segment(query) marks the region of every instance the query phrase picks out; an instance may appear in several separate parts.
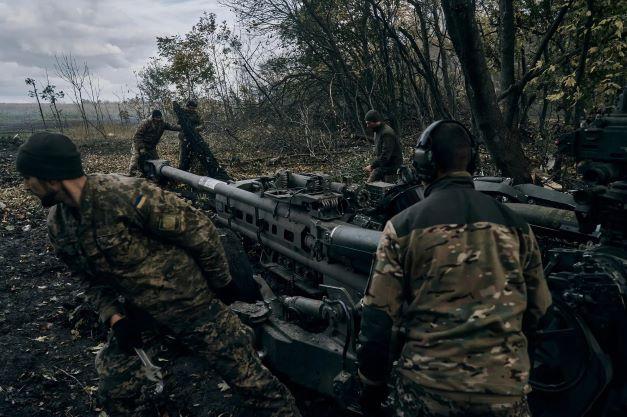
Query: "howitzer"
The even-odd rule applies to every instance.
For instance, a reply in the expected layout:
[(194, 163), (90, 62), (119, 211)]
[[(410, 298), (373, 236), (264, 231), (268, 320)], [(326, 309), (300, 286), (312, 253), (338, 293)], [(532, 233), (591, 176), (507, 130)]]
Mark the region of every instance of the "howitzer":
[[(332, 182), (325, 174), (297, 174), (282, 170), (273, 177), (263, 177), (227, 183), (213, 178), (199, 176), (170, 167), (166, 161), (149, 161), (153, 177), (164, 177), (187, 184), (209, 196), (215, 222), (234, 231), (258, 245), (260, 254), (259, 265), (272, 285), (263, 291), (265, 302), (255, 305), (238, 303), (234, 308), (243, 320), (256, 329), (258, 346), (268, 367), (296, 383), (336, 399), (343, 407), (354, 408), (356, 401), (356, 338), (359, 326), (359, 304), (367, 285), (382, 228), (390, 217), (423, 198), (422, 188), (411, 182), (392, 184), (380, 182), (360, 185), (343, 182)], [(560, 207), (574, 207), (575, 203), (571, 196), (529, 185), (519, 189), (504, 178), (477, 178), (475, 182), (477, 188), (509, 204), (538, 228), (539, 232), (588, 239), (593, 237), (577, 233), (577, 222), (573, 212)], [(530, 205), (530, 199), (547, 206)]]
[[(356, 337), (359, 325), (359, 301), (366, 287), (381, 229), (389, 218), (422, 198), (422, 189), (413, 183), (409, 175), (400, 175), (407, 180), (400, 184), (374, 183), (363, 185), (333, 182), (324, 174), (297, 174), (281, 170), (277, 175), (228, 183), (174, 169), (164, 161), (148, 161), (153, 177), (165, 177), (185, 183), (209, 195), (216, 222), (235, 231), (259, 246), (261, 255), (259, 263), (272, 286), (261, 280), (265, 302), (254, 304), (238, 303), (232, 308), (256, 330), (258, 347), (267, 365), (296, 383), (333, 398), (346, 408), (356, 408)], [(597, 186), (570, 195), (528, 184), (514, 185), (505, 178), (475, 178), (475, 188), (507, 204), (530, 223), (539, 237), (553, 237), (572, 242), (588, 242), (586, 249), (551, 247), (545, 271), (554, 302), (538, 334), (532, 338), (531, 406), (535, 417), (627, 416), (627, 153), (627, 88), (615, 111), (560, 140), (560, 148), (574, 156), (580, 164), (580, 174)]]
[(627, 87), (625, 87), (616, 107), (611, 113), (598, 115), (590, 124), (584, 123), (580, 129), (561, 138), (558, 143), (560, 151), (574, 157), (578, 164), (578, 172), (590, 187), (575, 192), (576, 212), (581, 231), (585, 233), (597, 230), (601, 243), (582, 249), (553, 248), (546, 262), (545, 273), (554, 302), (545, 319), (543, 329), (539, 332), (532, 358), (533, 365), (531, 382), (534, 389), (529, 399), (535, 416), (577, 417), (582, 416), (627, 416)]

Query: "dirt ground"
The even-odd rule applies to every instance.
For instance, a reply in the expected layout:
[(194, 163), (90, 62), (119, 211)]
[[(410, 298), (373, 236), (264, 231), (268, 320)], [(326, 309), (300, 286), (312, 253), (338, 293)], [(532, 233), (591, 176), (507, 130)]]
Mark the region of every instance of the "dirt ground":
[[(0, 139), (0, 361), (2, 369), (0, 373), (0, 417), (48, 417), (53, 416), (76, 417), (102, 416), (96, 401), (97, 378), (94, 367), (95, 354), (105, 339), (105, 330), (98, 325), (95, 312), (86, 304), (80, 284), (55, 257), (47, 240), (45, 224), (46, 212), (36, 199), (21, 190), (21, 179), (14, 169), (14, 159), (21, 139)], [(214, 416), (237, 416), (237, 399), (215, 374), (203, 363), (193, 358), (183, 357), (176, 360), (176, 366), (169, 366), (166, 389), (183, 406), (183, 415)], [(78, 141), (87, 172), (124, 172), (129, 161), (128, 140), (108, 140), (94, 139)], [(341, 415), (326, 400), (299, 391), (299, 405), (306, 415), (326, 416)], [(163, 157), (176, 161), (177, 140), (171, 133), (160, 147)], [(258, 167), (244, 163), (240, 172), (257, 171)], [(231, 158), (238, 163), (240, 158)]]

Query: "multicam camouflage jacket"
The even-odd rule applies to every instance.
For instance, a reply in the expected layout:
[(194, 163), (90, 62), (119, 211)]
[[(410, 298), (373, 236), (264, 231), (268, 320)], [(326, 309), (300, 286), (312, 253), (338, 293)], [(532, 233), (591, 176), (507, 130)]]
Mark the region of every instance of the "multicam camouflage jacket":
[(133, 139), (135, 146), (139, 149), (155, 149), (165, 130), (177, 131), (181, 130), (180, 126), (172, 125), (169, 123), (162, 121), (156, 122), (151, 119), (147, 119), (142, 122), (135, 133)]
[(402, 162), (402, 151), (399, 139), (393, 129), (388, 124), (383, 124), (374, 131), (374, 138), (375, 158), (371, 164), (372, 168), (382, 168), (394, 173), (397, 168), (401, 166)]
[(360, 372), (365, 381), (376, 384), (386, 373), (370, 363), (387, 354), (391, 326), (397, 326), (405, 339), (396, 370), (404, 377), (425, 388), (454, 392), (520, 396), (528, 392), (529, 361), (523, 327), (533, 329), (550, 304), (551, 298), (543, 273), (539, 248), (530, 227), (508, 208), (474, 189), (472, 179), (467, 172), (457, 172), (435, 181), (425, 192), (427, 198), (392, 218), (387, 224), (379, 244), (374, 272), (365, 296), (361, 335)]
[(215, 295), (210, 289), (221, 289), (231, 281), (224, 252), (217, 231), (207, 216), (171, 193), (160, 189), (144, 180), (115, 175), (89, 175), (82, 195), (79, 208), (73, 208), (61, 203), (51, 208), (48, 219), (49, 236), (58, 256), (86, 282), (89, 294), (96, 302), (102, 322), (107, 322), (114, 313), (124, 314), (123, 308), (130, 306), (175, 329), (200, 317)]

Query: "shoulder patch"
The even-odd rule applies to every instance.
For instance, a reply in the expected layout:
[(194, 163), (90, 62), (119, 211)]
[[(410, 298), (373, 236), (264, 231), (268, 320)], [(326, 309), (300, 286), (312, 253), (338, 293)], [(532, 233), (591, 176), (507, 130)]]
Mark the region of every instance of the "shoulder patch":
[(141, 194), (139, 194), (136, 198), (133, 204), (133, 206), (137, 209), (141, 209), (147, 200), (147, 198), (145, 195)]
[(166, 214), (161, 217), (160, 222), (160, 228), (165, 231), (172, 231), (177, 230), (179, 226), (180, 221), (179, 223), (177, 216), (173, 215), (170, 215)]

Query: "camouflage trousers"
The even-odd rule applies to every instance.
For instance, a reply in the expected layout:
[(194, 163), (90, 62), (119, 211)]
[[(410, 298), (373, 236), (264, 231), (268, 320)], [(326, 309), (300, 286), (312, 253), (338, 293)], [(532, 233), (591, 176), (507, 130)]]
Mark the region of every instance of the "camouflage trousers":
[[(175, 337), (178, 344), (184, 347), (186, 351), (205, 360), (240, 397), (243, 411), (235, 416), (290, 416), (301, 417), (292, 395), (284, 385), (274, 377), (260, 361), (252, 346), (251, 329), (245, 326), (233, 312), (217, 300), (212, 300), (209, 307), (212, 313), (206, 320), (198, 321), (187, 331), (175, 331)], [(159, 408), (168, 394), (168, 368), (164, 367), (165, 390), (163, 394), (157, 394), (155, 390), (156, 383), (147, 379), (145, 369), (136, 355), (127, 355), (120, 350), (114, 337), (110, 333), (108, 342), (99, 352), (96, 357), (96, 369), (99, 375), (98, 398), (101, 405), (110, 417), (159, 417)], [(156, 365), (163, 366), (163, 362), (158, 362), (161, 346), (156, 340), (165, 337), (154, 334), (150, 337), (144, 337), (146, 353)], [(169, 366), (175, 366), (168, 362), (164, 362)], [(182, 327), (181, 322), (175, 327)]]
[(143, 170), (143, 166), (146, 160), (157, 159), (159, 158), (156, 148), (148, 148), (137, 146), (134, 142), (131, 149), (132, 154), (131, 159), (128, 170), (128, 176), (139, 176), (144, 177), (145, 175)]
[(490, 395), (455, 393), (426, 389), (397, 374), (394, 378), (394, 390), (392, 398), (395, 417), (412, 417), (416, 416), (425, 417), (531, 417), (526, 397), (513, 397)]

